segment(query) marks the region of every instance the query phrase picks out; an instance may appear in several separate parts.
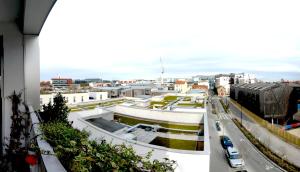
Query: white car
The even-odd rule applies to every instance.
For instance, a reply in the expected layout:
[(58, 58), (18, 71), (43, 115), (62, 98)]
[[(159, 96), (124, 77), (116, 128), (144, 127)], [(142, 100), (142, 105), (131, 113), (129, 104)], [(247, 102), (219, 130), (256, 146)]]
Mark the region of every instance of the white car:
[(228, 161), (231, 167), (236, 168), (243, 167), (245, 165), (244, 161), (236, 148), (232, 147), (228, 147), (226, 150), (226, 154), (225, 152)]

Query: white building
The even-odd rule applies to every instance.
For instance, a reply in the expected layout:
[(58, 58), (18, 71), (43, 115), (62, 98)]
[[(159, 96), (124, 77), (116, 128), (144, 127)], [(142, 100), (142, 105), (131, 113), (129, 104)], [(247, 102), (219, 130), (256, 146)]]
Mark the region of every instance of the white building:
[(205, 86), (207, 86), (208, 89), (210, 89), (210, 85), (209, 80), (199, 80), (198, 83), (198, 85)]
[[(104, 100), (108, 99), (108, 95), (107, 92), (89, 92), (87, 93), (68, 93), (62, 94), (63, 98), (64, 96), (66, 100), (68, 105), (82, 103), (87, 102)], [(44, 94), (40, 95), (40, 105), (48, 104), (49, 102), (53, 102), (53, 98), (55, 97), (56, 93), (51, 93), (53, 94)]]
[(175, 91), (180, 93), (184, 93), (188, 92), (191, 88), (190, 88), (185, 80), (176, 80), (174, 87), (174, 89)]
[(220, 76), (216, 76), (215, 85), (216, 89), (217, 88), (221, 86), (224, 87), (227, 95), (229, 94), (230, 90), (230, 83), (229, 85), (230, 77), (227, 75), (218, 75)]
[(256, 83), (256, 78), (255, 74), (241, 73), (237, 74), (235, 74), (234, 79), (234, 83), (239, 84), (249, 84)]

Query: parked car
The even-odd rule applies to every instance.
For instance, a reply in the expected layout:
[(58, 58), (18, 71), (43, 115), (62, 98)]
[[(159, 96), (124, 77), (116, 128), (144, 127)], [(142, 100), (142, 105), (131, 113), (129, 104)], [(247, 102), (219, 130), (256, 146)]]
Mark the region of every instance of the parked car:
[(216, 127), (217, 131), (221, 131), (220, 123), (221, 122), (217, 120), (216, 123)]
[(229, 147), (233, 147), (233, 145), (229, 137), (227, 136), (221, 136), (221, 143), (223, 148), (226, 149)]
[(231, 167), (235, 168), (239, 168), (244, 166), (245, 165), (244, 161), (236, 148), (232, 147), (228, 147), (226, 150), (226, 153), (225, 154), (228, 161)]

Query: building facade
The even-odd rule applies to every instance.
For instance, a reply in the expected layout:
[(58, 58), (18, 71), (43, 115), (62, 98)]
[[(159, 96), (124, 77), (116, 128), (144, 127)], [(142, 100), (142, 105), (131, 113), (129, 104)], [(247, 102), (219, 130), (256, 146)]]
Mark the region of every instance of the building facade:
[[(229, 95), (230, 91), (230, 85), (229, 83), (230, 79), (229, 75), (217, 75), (215, 79), (215, 86), (217, 90), (218, 88), (222, 89), (224, 88), (225, 90), (225, 95)], [(222, 86), (223, 88), (221, 88)]]
[(175, 91), (181, 93), (185, 93), (191, 89), (188, 87), (188, 83), (184, 80), (176, 80), (174, 87)]
[(63, 88), (67, 88), (71, 86), (73, 82), (71, 78), (52, 78), (51, 81), (52, 84), (54, 89), (58, 88), (59, 89)]
[(265, 119), (279, 119), (282, 123), (292, 118), (298, 111), (298, 107), (300, 100), (300, 85), (292, 83), (258, 83), (254, 84), (238, 84), (232, 85), (230, 92), (230, 97), (238, 102), (254, 113)]
[[(68, 105), (82, 103), (94, 101), (106, 100), (108, 97), (107, 92), (89, 92), (87, 93), (63, 93), (62, 95), (65, 99), (66, 100)], [(40, 105), (48, 104), (49, 102), (53, 102), (53, 98), (55, 97), (56, 93), (51, 93), (53, 94), (41, 94), (40, 97)]]

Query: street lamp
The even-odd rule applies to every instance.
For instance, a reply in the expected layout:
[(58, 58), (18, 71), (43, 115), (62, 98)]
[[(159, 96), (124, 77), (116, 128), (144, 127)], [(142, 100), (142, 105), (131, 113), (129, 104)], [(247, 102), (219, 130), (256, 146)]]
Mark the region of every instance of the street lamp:
[(242, 108), (242, 104), (240, 100), (240, 103), (241, 108), (240, 113), (241, 111), (240, 116), (241, 120), (241, 126), (242, 124), (242, 115), (243, 117)]

